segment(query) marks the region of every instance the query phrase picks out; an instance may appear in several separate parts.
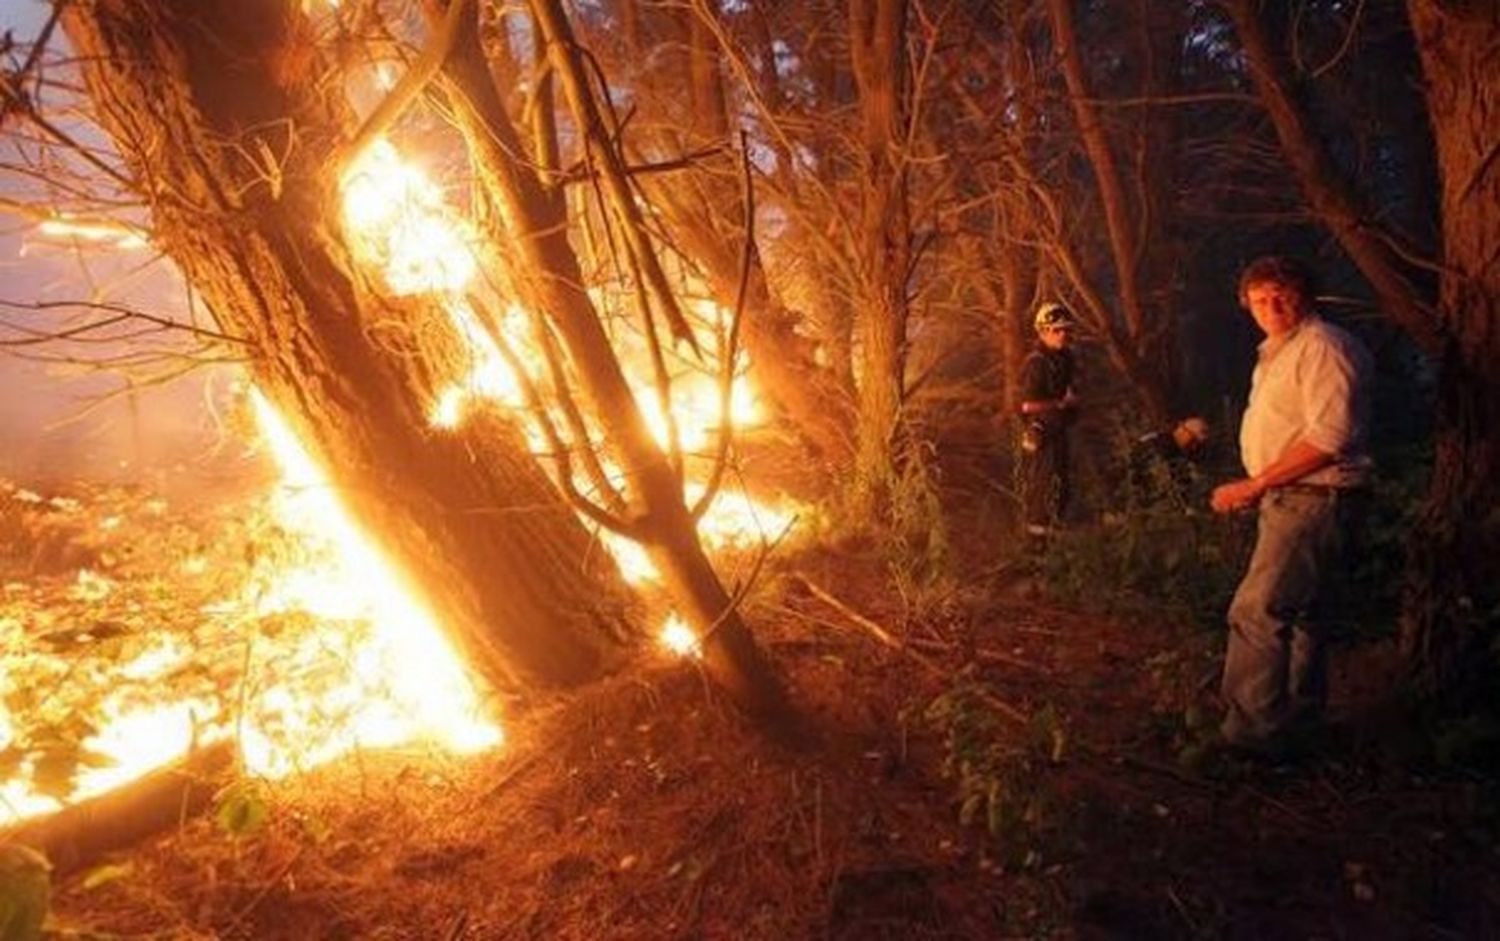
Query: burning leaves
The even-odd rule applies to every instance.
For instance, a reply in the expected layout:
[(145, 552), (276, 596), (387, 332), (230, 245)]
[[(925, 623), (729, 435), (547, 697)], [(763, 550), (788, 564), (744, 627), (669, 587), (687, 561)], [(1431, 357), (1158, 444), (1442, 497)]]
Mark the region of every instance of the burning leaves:
[[(180, 756), (196, 745), (233, 738), (246, 771), (275, 776), (327, 760), (353, 749), (429, 738), (464, 752), (498, 743), (500, 732), (484, 716), (479, 694), (434, 622), (344, 512), (327, 480), (271, 408), (256, 396), (254, 406), (262, 434), (283, 470), (283, 484), (265, 501), (203, 513), (207, 542), (163, 503), (145, 503), (120, 491), (78, 501), (12, 493), (5, 512), (21, 520), (46, 513), (70, 519), (53, 574), (35, 573), (8, 594), (0, 734), (0, 819), (25, 817), (115, 785)], [(504, 303), (505, 315), (482, 322), (468, 293), (477, 273), (472, 232), (446, 205), (441, 190), (381, 141), (346, 179), (346, 221), (357, 256), (382, 275), (392, 293), (438, 295), (465, 344), (467, 359), (432, 405), (437, 425), (460, 428), (468, 399), (483, 398), (518, 409), (524, 364), (563, 359), (540, 348), (540, 318)], [(747, 386), (722, 384), (714, 366), (677, 361), (642, 366), (637, 399), (674, 452), (687, 492), (703, 494), (714, 461), (687, 452), (716, 445), (734, 421), (755, 421), (757, 409)], [(764, 510), (742, 495), (707, 505), (699, 527), (707, 546), (745, 545), (784, 528), (785, 514)], [(531, 396), (532, 447), (540, 455), (553, 447), (539, 429), (546, 421), (569, 429), (577, 448), (592, 450), (604, 434), (582, 416), (555, 414), (559, 404)], [(679, 653), (696, 654), (699, 639), (675, 616), (668, 621), (664, 641)], [(598, 456), (595, 484), (617, 484), (623, 473)], [(621, 349), (641, 364), (650, 358), (621, 327)], [(637, 569), (644, 580), (655, 575), (648, 562)]]
[[(208, 718), (214, 693), (212, 669), (180, 655), (181, 651), (206, 641), (190, 598), (226, 588), (223, 584), (180, 584), (146, 573), (130, 539), (147, 537), (157, 549), (177, 548), (186, 534), (173, 518), (148, 510), (139, 498), (122, 491), (103, 491), (84, 500), (35, 501), (23, 490), (0, 495), (9, 505), (4, 515), (6, 587), (3, 601), (0, 690), (0, 819), (26, 816), (56, 807), (58, 798), (103, 790), (185, 750), (193, 735), (196, 712)], [(88, 557), (90, 566), (73, 572), (57, 573), (58, 561)], [(122, 522), (107, 528), (97, 524), (112, 517)]]
[[(291, 527), (328, 527), (302, 503), (257, 502), (153, 513), (141, 495), (110, 489), (74, 502), (68, 510), (79, 538), (90, 538), (99, 568), (83, 583), (111, 589), (78, 592), (78, 575), (29, 574), (30, 559), (7, 556), (9, 581), (0, 617), (0, 822), (45, 813), (68, 801), (110, 789), (211, 740), (238, 737), (247, 770), (274, 776), (348, 751), (426, 737), (463, 751), (495, 743), (499, 731), (478, 716), (473, 690), (431, 637), (422, 638), (409, 621), (383, 625), (373, 615), (390, 599), (350, 586), (371, 573), (340, 567), (324, 530), (315, 539)], [(27, 501), (13, 494), (0, 496), (28, 512), (5, 514), (9, 537), (31, 517), (56, 513), (48, 501)], [(97, 521), (113, 516), (122, 522), (100, 533)], [(298, 495), (320, 492), (304, 485)]]

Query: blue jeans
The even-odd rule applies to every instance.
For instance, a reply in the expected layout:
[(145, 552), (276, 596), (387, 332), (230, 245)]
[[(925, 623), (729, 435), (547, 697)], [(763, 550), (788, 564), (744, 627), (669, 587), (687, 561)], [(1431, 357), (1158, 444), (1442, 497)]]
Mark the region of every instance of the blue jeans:
[(1220, 730), (1227, 741), (1239, 744), (1263, 744), (1295, 725), (1319, 717), (1326, 703), (1328, 667), (1325, 630), (1318, 617), (1318, 606), (1341, 573), (1346, 535), (1355, 523), (1361, 494), (1334, 489), (1293, 487), (1271, 490), (1260, 501), (1257, 542), (1247, 571), (1237, 590), (1228, 613), (1230, 631), (1221, 688), (1228, 710)]

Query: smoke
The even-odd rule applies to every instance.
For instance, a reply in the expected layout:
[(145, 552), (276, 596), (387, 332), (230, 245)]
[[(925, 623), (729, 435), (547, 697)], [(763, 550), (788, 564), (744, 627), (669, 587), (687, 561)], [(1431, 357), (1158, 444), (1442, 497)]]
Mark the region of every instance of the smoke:
[[(101, 299), (172, 317), (184, 315), (183, 290), (176, 272), (163, 261), (144, 267), (140, 251), (110, 257), (38, 241), (30, 227), (0, 233), (0, 305), (0, 380), (0, 475), (28, 486), (78, 481), (161, 484), (166, 477), (220, 475), (245, 457), (243, 445), (224, 427), (241, 371), (228, 365), (195, 366), (171, 353), (173, 339), (109, 339), (110, 333), (91, 334), (88, 342), (57, 341), (14, 346), (37, 333), (66, 329), (93, 315), (77, 309), (32, 310), (28, 305)], [(128, 360), (155, 348), (166, 353), (143, 366)]]

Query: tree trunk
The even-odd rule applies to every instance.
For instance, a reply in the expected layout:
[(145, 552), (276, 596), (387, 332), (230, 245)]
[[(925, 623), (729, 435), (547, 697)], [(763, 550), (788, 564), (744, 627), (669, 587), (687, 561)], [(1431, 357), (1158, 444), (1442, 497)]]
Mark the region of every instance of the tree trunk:
[(1130, 363), (1125, 369), (1155, 421), (1166, 422), (1171, 416), (1169, 398), (1161, 378), (1155, 373), (1145, 355), (1155, 339), (1155, 322), (1143, 304), (1140, 287), (1141, 241), (1117, 163), (1095, 105), (1085, 72), (1072, 10), (1073, 0), (1048, 0), (1052, 26), (1069, 95), (1085, 151), (1088, 156), (1100, 196), (1125, 327), (1125, 337), (1130, 354), (1116, 359)]
[(861, 120), (862, 173), (855, 267), (861, 301), (856, 327), (858, 338), (858, 437), (853, 498), (855, 515), (870, 519), (890, 495), (897, 476), (898, 455), (905, 444), (904, 385), (909, 307), (906, 292), (911, 253), (907, 170), (902, 145), (905, 135), (906, 93), (906, 0), (852, 0), (849, 9), (849, 44)]
[[(814, 344), (796, 331), (802, 319), (775, 295), (758, 252), (751, 259), (740, 324), (741, 339), (758, 392), (767, 399), (805, 443), (830, 466), (844, 466), (852, 455), (852, 385), (846, 388), (815, 357)], [(632, 50), (636, 60), (647, 63), (637, 80), (641, 94), (635, 126), (646, 126), (636, 137), (647, 158), (669, 160), (729, 143), (719, 32), (723, 27), (710, 8), (677, 9), (677, 29), (657, 38), (649, 48)], [(645, 174), (635, 180), (659, 216), (674, 245), (701, 271), (716, 302), (725, 309), (733, 309), (740, 290), (744, 237), (742, 196), (729, 160), (722, 159), (686, 180), (682, 174)], [(669, 52), (680, 34), (691, 37), (692, 108), (685, 119), (673, 120), (682, 85), (682, 64)], [(795, 178), (787, 164), (792, 155), (772, 136), (780, 177), (795, 185)], [(761, 96), (775, 98), (774, 59), (766, 65), (772, 74), (762, 77)], [(755, 19), (764, 30), (763, 16)]]
[(0, 846), (14, 844), (27, 846), (44, 854), (59, 877), (95, 864), (100, 858), (182, 824), (203, 811), (235, 776), (236, 742), (227, 739), (194, 750), (180, 760), (147, 773), (105, 793), (66, 806), (56, 812), (0, 831)]
[(1271, 120), (1286, 156), (1312, 209), (1372, 286), (1383, 310), (1412, 335), (1428, 353), (1438, 353), (1443, 346), (1430, 308), (1405, 276), (1390, 236), (1363, 211), (1350, 187), (1317, 136), (1291, 86), (1292, 67), (1267, 31), (1255, 0), (1226, 0), (1225, 6), (1234, 23), (1257, 93)]
[(1443, 338), (1433, 481), (1416, 536), (1411, 543), (1410, 576), (1402, 626), (1403, 651), (1422, 691), (1454, 703), (1483, 690), (1494, 666), (1493, 642), (1500, 625), (1500, 395), (1500, 212), (1500, 139), (1495, 135), (1500, 108), (1500, 72), (1494, 68), (1494, 50), (1500, 47), (1500, 8), (1488, 3), (1459, 4), (1410, 0), (1408, 9), (1418, 42), (1441, 177), (1443, 257), (1438, 333)]
[[(999, 350), (1004, 367), (1004, 416), (1017, 416), (1022, 398), (1021, 380), (1024, 361), (1035, 338), (1031, 315), (1039, 300), (1041, 255), (1035, 247), (1038, 235), (1025, 196), (996, 203), (993, 216), (993, 233), (1001, 245), (998, 263), (1001, 281), (999, 299)], [(1007, 100), (1014, 102), (1013, 115), (1002, 136), (1001, 149), (1014, 148), (1024, 154), (1028, 165), (1038, 122), (1036, 103), (1038, 91), (1031, 70), (1032, 60), (1026, 39), (1025, 0), (1007, 0), (1003, 8), (1005, 23), (1001, 50), (1003, 86)]]
[(249, 372), (323, 466), (344, 502), (446, 626), (470, 665), (497, 685), (574, 683), (598, 676), (630, 628), (620, 580), (503, 418), (490, 413), (458, 435), (429, 429), (426, 411), (445, 379), (434, 366), (461, 352), (444, 312), (427, 300), (396, 301), (382, 295), (356, 265), (341, 231), (335, 153), (350, 127), (340, 102), (319, 97), (326, 86), (308, 23), (282, 0), (101, 0), (66, 4), (62, 18), (98, 113), (151, 207), (155, 244), (173, 258), (225, 331), (247, 339), (253, 352)]
[(1017, 415), (1024, 395), (1021, 383), (1024, 362), (1031, 349), (1031, 339), (1035, 336), (1031, 322), (1039, 288), (1036, 252), (1029, 246), (1020, 244), (1018, 240), (1002, 249), (999, 261), (1000, 283), (998, 310), (1000, 319), (997, 329), (999, 336), (999, 350), (1004, 368), (1004, 410), (1006, 416)]
[[(488, 74), (472, 22), (460, 32), (455, 50), (445, 68), (458, 91), (453, 104), (458, 124), (465, 135), (480, 185), (506, 206), (511, 230), (491, 234), (512, 241), (518, 270), (510, 273), (525, 301), (557, 324), (583, 393), (623, 469), (629, 503), (640, 538), (685, 616), (703, 639), (705, 664), (712, 676), (750, 713), (780, 721), (788, 713), (784, 692), (704, 555), (675, 470), (649, 431), (589, 297), (579, 263), (568, 240), (567, 218), (557, 202), (548, 199), (524, 159), (525, 151)], [(556, 7), (538, 22), (538, 32), (550, 46), (550, 59), (571, 99), (587, 95), (567, 21)]]

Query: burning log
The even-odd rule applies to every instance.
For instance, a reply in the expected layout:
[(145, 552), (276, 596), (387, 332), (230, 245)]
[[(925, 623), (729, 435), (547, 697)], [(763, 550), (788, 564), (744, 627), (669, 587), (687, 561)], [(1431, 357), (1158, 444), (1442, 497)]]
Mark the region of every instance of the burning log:
[(234, 743), (226, 740), (195, 751), (179, 762), (146, 775), (105, 794), (74, 804), (50, 816), (22, 823), (0, 833), (0, 845), (19, 844), (38, 850), (48, 857), (55, 872), (62, 873), (84, 867), (105, 853), (130, 845), (200, 813), (229, 778), (234, 762)]

